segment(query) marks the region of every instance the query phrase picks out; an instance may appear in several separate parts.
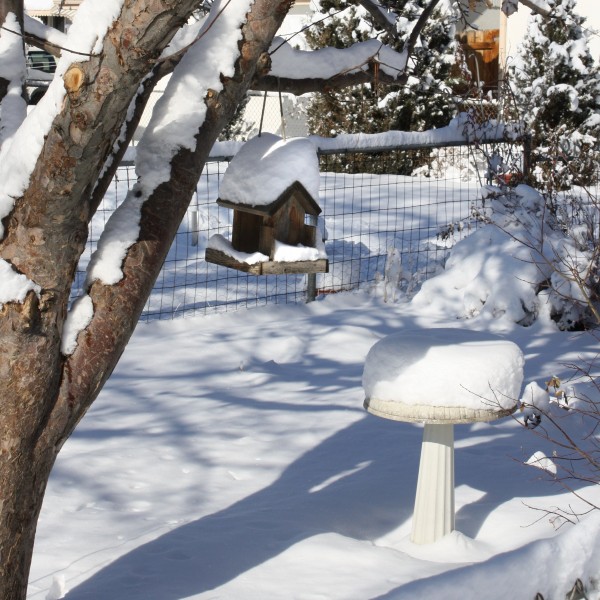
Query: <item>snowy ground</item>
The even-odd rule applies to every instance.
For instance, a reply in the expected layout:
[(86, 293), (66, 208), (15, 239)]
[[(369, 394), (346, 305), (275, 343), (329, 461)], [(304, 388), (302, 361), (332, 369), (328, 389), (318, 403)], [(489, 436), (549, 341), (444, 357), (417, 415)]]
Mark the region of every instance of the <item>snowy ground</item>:
[[(600, 572), (600, 544), (596, 541), (600, 520), (593, 514), (577, 525), (558, 528), (543, 509), (580, 506), (573, 494), (564, 493), (543, 471), (521, 464), (537, 450), (552, 452), (536, 435), (509, 418), (494, 423), (456, 426), (456, 532), (432, 546), (414, 546), (409, 539), (422, 430), (419, 425), (387, 421), (367, 414), (363, 408), (362, 371), (367, 350), (381, 337), (404, 328), (463, 327), (494, 330), (519, 344), (526, 356), (526, 380), (542, 383), (552, 374), (566, 377), (570, 372), (563, 364), (597, 353), (597, 341), (587, 334), (560, 332), (543, 318), (527, 329), (500, 319), (459, 321), (408, 303), (385, 303), (373, 293), (340, 293), (308, 305), (267, 307), (233, 313), (140, 325), (108, 385), (61, 453), (50, 482), (39, 525), (28, 599), (121, 600), (237, 599), (358, 600), (377, 598), (533, 599), (537, 591), (547, 598), (563, 598), (578, 576), (586, 583)], [(599, 490), (577, 488), (580, 493), (599, 502)]]

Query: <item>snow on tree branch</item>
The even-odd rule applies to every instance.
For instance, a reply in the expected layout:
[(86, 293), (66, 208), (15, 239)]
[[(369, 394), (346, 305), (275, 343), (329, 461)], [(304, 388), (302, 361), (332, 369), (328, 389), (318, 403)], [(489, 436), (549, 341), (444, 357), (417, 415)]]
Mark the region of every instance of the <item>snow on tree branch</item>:
[(281, 38), (275, 38), (272, 45), (272, 65), (270, 75), (290, 79), (331, 79), (344, 74), (368, 70), (369, 64), (375, 61), (379, 63), (380, 70), (394, 78), (403, 73), (407, 63), (407, 54), (396, 52), (387, 46), (376, 40), (370, 40), (354, 44), (349, 48), (340, 49), (336, 48), (324, 48), (312, 51), (299, 50), (293, 48)]
[(370, 13), (374, 21), (394, 39), (398, 39), (398, 32), (396, 28), (395, 17), (394, 13), (387, 10), (378, 2), (374, 0), (357, 0), (358, 3)]
[(0, 287), (0, 309), (4, 303), (13, 302), (17, 302), (22, 303), (29, 292), (32, 291), (39, 293), (41, 288), (29, 280), (25, 275), (17, 273), (7, 261), (0, 259), (0, 280), (2, 284)]
[(27, 42), (40, 47), (54, 55), (59, 57), (61, 49), (67, 47), (67, 35), (64, 33), (52, 27), (46, 25), (26, 14), (24, 16), (24, 30), (26, 43)]
[(196, 135), (205, 119), (207, 107), (205, 101), (206, 95), (214, 95), (223, 89), (222, 77), (234, 76), (235, 63), (239, 55), (238, 43), (241, 39), (241, 29), (253, 0), (239, 0), (233, 3), (220, 0), (214, 2), (209, 16), (204, 22), (197, 41), (187, 52), (175, 69), (164, 93), (154, 109), (152, 117), (137, 148), (136, 172), (140, 181), (129, 193), (117, 211), (109, 219), (88, 269), (87, 285), (96, 280), (108, 285), (116, 284), (123, 276), (121, 267), (127, 251), (138, 240), (141, 207), (156, 188), (170, 178), (170, 161), (183, 147), (193, 151), (197, 142)]
[(551, 13), (551, 6), (544, 0), (503, 0), (502, 7), (503, 12), (508, 16), (517, 11), (519, 3), (529, 8), (535, 13), (537, 13), (547, 18)]
[[(25, 71), (25, 61), (22, 48), (22, 41), (19, 34), (20, 28), (15, 13), (9, 13), (4, 23), (7, 28), (18, 32), (12, 33), (6, 29), (0, 30), (0, 89), (0, 138), (0, 160), (2, 160), (4, 143), (11, 139), (26, 116), (26, 104), (22, 96), (22, 88)], [(2, 212), (0, 203), (0, 213)]]
[[(81, 58), (80, 53), (98, 52), (101, 48), (104, 37), (109, 28), (120, 13), (124, 0), (106, 0), (101, 3), (83, 2), (77, 12), (66, 38), (66, 45), (79, 53), (77, 54), (64, 50), (58, 63), (55, 76), (45, 95), (36, 107), (26, 118), (10, 140), (3, 144), (0, 149), (0, 180), (4, 184), (0, 193), (0, 239), (4, 238), (4, 228), (1, 222), (12, 210), (15, 200), (21, 196), (26, 189), (47, 135), (54, 119), (60, 110), (65, 93), (63, 77), (72, 63)], [(10, 64), (19, 59), (12, 55)], [(19, 60), (24, 60), (21, 50)]]
[(199, 37), (205, 29), (206, 23), (210, 16), (209, 14), (203, 16), (203, 18), (186, 23), (175, 35), (171, 41), (164, 50), (161, 56), (161, 61), (172, 57), (176, 54), (180, 53), (197, 41)]
[(88, 326), (93, 316), (93, 304), (90, 295), (84, 295), (76, 300), (70, 310), (64, 324), (61, 351), (63, 355), (67, 356), (72, 354), (77, 346), (77, 337), (80, 332)]
[(81, 53), (97, 54), (101, 51), (106, 33), (122, 11), (124, 0), (103, 0), (102, 3), (83, 2), (78, 9), (67, 35), (68, 48)]

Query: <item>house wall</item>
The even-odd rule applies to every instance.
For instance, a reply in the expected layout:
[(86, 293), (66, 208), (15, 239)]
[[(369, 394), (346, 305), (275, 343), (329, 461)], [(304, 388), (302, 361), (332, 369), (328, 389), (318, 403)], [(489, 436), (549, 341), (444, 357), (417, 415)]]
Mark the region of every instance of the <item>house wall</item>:
[[(509, 17), (505, 17), (500, 9), (502, 0), (492, 0), (493, 4), (492, 8), (486, 7), (481, 1), (476, 11), (470, 11), (472, 28), (468, 28), (461, 34), (470, 38), (466, 44), (470, 44), (472, 38), (474, 48), (480, 55), (478, 62), (479, 72), (481, 79), (487, 82), (492, 80), (496, 81), (502, 78), (502, 71), (511, 61), (511, 57), (515, 56), (521, 43), (525, 37), (531, 10), (520, 4), (518, 11)], [(577, 12), (586, 18), (586, 26), (593, 33), (590, 39), (590, 48), (595, 61), (600, 62), (600, 34), (596, 33), (600, 28), (600, 12), (598, 8), (598, 0), (577, 0)], [(484, 55), (488, 50), (479, 50), (476, 45), (485, 38), (485, 32), (490, 30), (497, 30), (497, 54), (500, 70), (495, 76), (492, 72), (493, 68)], [(469, 66), (476, 80), (478, 72), (472, 68), (474, 61), (470, 59)], [(461, 0), (464, 6), (468, 8), (469, 0)], [(484, 89), (490, 89), (488, 84)]]
[[(259, 132), (271, 133), (284, 137), (302, 137), (308, 135), (308, 129), (304, 112), (304, 108), (308, 101), (308, 97), (297, 97), (292, 94), (282, 94), (280, 99), (279, 94), (270, 92), (266, 96), (262, 93), (250, 93), (250, 98), (245, 111), (244, 119), (251, 128), (253, 136)], [(300, 31), (307, 24), (309, 16), (315, 8), (313, 0), (296, 0), (283, 22), (277, 35), (286, 39)], [(308, 49), (302, 35), (297, 35), (290, 39), (291, 44), (302, 49)]]
[(24, 0), (24, 9), (30, 16), (40, 18), (48, 25), (62, 31), (66, 31), (72, 20), (80, 4), (81, 0)]

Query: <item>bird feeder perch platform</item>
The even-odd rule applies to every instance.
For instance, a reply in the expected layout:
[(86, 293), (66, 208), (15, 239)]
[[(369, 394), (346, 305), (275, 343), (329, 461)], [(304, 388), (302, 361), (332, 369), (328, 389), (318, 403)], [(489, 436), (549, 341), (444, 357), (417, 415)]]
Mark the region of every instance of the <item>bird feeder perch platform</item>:
[(328, 272), (328, 259), (323, 259), (304, 261), (268, 261), (252, 263), (252, 264), (237, 260), (229, 254), (213, 248), (207, 248), (205, 252), (205, 261), (234, 269), (254, 275), (305, 274), (312, 273), (324, 273)]

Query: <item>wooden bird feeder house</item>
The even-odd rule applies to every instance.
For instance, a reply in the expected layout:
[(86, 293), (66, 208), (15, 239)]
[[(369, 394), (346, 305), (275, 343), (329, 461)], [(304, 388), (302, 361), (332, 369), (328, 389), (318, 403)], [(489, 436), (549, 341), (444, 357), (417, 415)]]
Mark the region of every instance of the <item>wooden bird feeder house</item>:
[(317, 229), (317, 219), (322, 210), (317, 201), (319, 173), (315, 149), (308, 140), (297, 138), (287, 142), (269, 133), (247, 143), (232, 161), (224, 176), (217, 204), (233, 211), (231, 242), (219, 235), (210, 238), (205, 257), (207, 261), (254, 274), (315, 273), (328, 271), (328, 261)]

